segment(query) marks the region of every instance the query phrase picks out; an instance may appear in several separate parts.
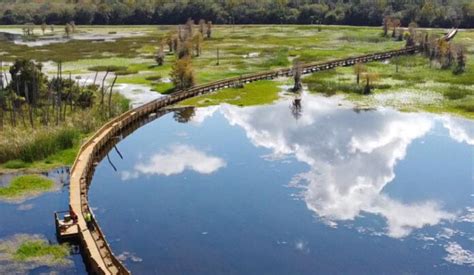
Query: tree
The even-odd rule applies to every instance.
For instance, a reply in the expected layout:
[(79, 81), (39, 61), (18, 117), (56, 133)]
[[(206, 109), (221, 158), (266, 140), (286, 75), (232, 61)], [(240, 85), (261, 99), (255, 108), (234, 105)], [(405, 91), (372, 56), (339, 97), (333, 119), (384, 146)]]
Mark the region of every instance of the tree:
[(34, 31), (35, 25), (32, 23), (26, 23), (23, 28), (24, 35), (26, 36), (30, 36), (34, 35)]
[(367, 70), (364, 64), (360, 63), (356, 63), (354, 67), (354, 73), (356, 76), (356, 81), (359, 86), (360, 83), (360, 78), (363, 73), (367, 72)]
[(173, 117), (175, 120), (176, 121), (180, 123), (187, 123), (194, 117), (195, 113), (195, 107), (184, 107), (186, 108), (181, 108), (175, 111)]
[(42, 34), (45, 35), (45, 32), (47, 28), (47, 25), (44, 21), (41, 26)]
[(456, 47), (456, 59), (457, 63), (455, 69), (454, 67), (453, 73), (456, 75), (461, 74), (465, 72), (466, 62), (466, 50), (465, 46), (461, 45)]
[(193, 37), (193, 32), (194, 20), (193, 20), (190, 18), (189, 18), (186, 23), (185, 27), (186, 33), (185, 31), (186, 37), (184, 40), (188, 39), (192, 37)]
[(418, 26), (417, 23), (413, 22), (412, 21), (409, 25), (408, 29), (408, 33), (405, 34), (406, 43), (406, 47), (411, 47), (416, 45), (415, 40), (417, 36), (417, 30)]
[(204, 38), (205, 35), (205, 27), (206, 23), (204, 19), (200, 19), (199, 22), (199, 31)]
[(293, 90), (295, 92), (300, 91), (302, 88), (302, 83), (301, 79), (302, 73), (302, 66), (301, 62), (298, 61), (294, 63), (293, 68), (294, 85)]
[(212, 35), (213, 26), (212, 21), (208, 21), (207, 26), (207, 30), (206, 35), (207, 33), (207, 39), (211, 39)]
[(71, 26), (71, 32), (74, 33), (76, 32), (76, 25), (74, 21), (70, 21), (69, 25)]
[(373, 87), (372, 87), (374, 82), (378, 81), (379, 75), (376, 73), (365, 72), (363, 76), (365, 80), (366, 84), (364, 88), (364, 94), (368, 95), (369, 94), (370, 94)]
[(443, 39), (439, 39), (441, 40), (438, 40), (438, 43), (436, 51), (436, 55), (441, 64), (441, 68), (444, 69), (451, 67), (453, 59), (452, 49), (451, 44), (447, 41)]
[(30, 60), (23, 59), (19, 59), (11, 66), (9, 71), (11, 76), (11, 80), (9, 84), (9, 88), (14, 91), (17, 95), (26, 99), (27, 103), (33, 105), (37, 104), (42, 92), (44, 92), (46, 87), (47, 78), (42, 72), (42, 63), (36, 63)]
[(165, 35), (163, 43), (164, 41), (168, 46), (170, 54), (171, 53), (174, 51), (173, 42), (175, 34), (175, 32), (174, 31), (170, 31)]
[(193, 70), (192, 65), (192, 59), (188, 56), (181, 59), (176, 59), (173, 65), (172, 70), (170, 75), (176, 90), (182, 90), (187, 89), (191, 87), (195, 84), (195, 79)]
[(68, 22), (65, 27), (65, 33), (67, 38), (70, 38), (70, 36), (72, 32), (72, 27)]
[(193, 42), (195, 51), (195, 55), (199, 57), (201, 54), (202, 47), (203, 37), (201, 33), (196, 33), (196, 34), (193, 38)]
[(386, 37), (388, 36), (388, 32), (391, 27), (392, 23), (392, 18), (389, 16), (385, 16), (383, 22), (383, 36)]
[(293, 101), (290, 107), (293, 117), (297, 120), (302, 117), (302, 107), (301, 100), (300, 96), (297, 96)]
[(399, 73), (399, 67), (401, 63), (401, 57), (399, 56), (397, 56), (393, 58), (392, 59), (393, 64), (395, 64), (396, 68), (396, 73)]
[(160, 43), (160, 46), (155, 57), (156, 63), (157, 61), (158, 66), (162, 66), (164, 62), (165, 57), (164, 48), (164, 42)]
[(397, 30), (401, 25), (401, 21), (400, 20), (395, 18), (391, 20), (392, 34), (392, 38), (396, 38)]
[(184, 59), (182, 58), (190, 57), (192, 52), (193, 44), (191, 40), (187, 40), (183, 42), (179, 42), (178, 45), (177, 55), (179, 59)]

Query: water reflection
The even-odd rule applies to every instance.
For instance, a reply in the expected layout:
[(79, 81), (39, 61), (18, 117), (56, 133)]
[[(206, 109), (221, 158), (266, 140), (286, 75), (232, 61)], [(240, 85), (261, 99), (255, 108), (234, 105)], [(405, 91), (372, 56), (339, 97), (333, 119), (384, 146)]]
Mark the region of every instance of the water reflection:
[[(298, 123), (296, 123), (293, 108), (291, 114), (283, 111), (285, 102), (262, 108), (239, 108), (227, 105), (221, 110), (230, 123), (244, 128), (247, 136), (255, 146), (268, 148), (272, 150), (273, 159), (278, 159), (286, 155), (294, 155), (299, 161), (309, 164), (309, 171), (296, 175), (291, 185), (304, 188), (303, 196), (308, 208), (327, 222), (335, 226), (338, 221), (353, 220), (365, 213), (369, 213), (383, 216), (387, 223), (386, 235), (396, 238), (406, 237), (414, 230), (429, 225), (435, 225), (444, 220), (453, 220), (457, 214), (444, 210), (440, 202), (432, 200), (419, 201), (412, 203), (405, 203), (392, 198), (382, 191), (395, 177), (394, 169), (398, 162), (405, 158), (408, 146), (415, 140), (424, 136), (433, 128), (435, 121), (426, 114), (406, 114), (387, 109), (381, 109), (376, 112), (364, 112), (355, 116), (351, 106), (340, 106), (337, 100), (313, 97), (305, 97), (301, 108), (306, 112), (297, 115)], [(468, 121), (443, 118), (444, 125), (450, 130), (451, 137), (459, 141), (472, 142), (473, 124)]]
[(141, 175), (160, 175), (169, 176), (182, 173), (186, 170), (191, 170), (201, 174), (210, 174), (218, 170), (226, 165), (226, 163), (223, 159), (209, 155), (204, 152), (185, 144), (176, 144), (170, 146), (166, 151), (152, 155), (145, 161), (137, 163), (132, 171), (123, 171), (121, 175), (123, 180), (137, 178)]
[[(292, 95), (273, 105), (242, 108), (228, 105), (182, 110), (176, 114), (166, 115), (139, 129), (120, 143), (120, 148), (127, 157), (122, 162), (116, 154), (109, 155), (117, 164), (120, 174), (111, 173), (106, 160), (98, 166), (90, 192), (91, 205), (98, 207), (96, 214), (117, 255), (121, 254), (133, 272), (143, 274), (152, 271), (162, 274), (339, 274), (404, 273), (465, 273), (473, 266), (474, 214), (472, 172), (472, 156), (474, 123), (467, 120), (426, 114), (400, 113), (390, 109), (358, 110), (352, 105), (337, 98), (316, 97), (302, 93), (301, 98)], [(116, 184), (121, 181), (134, 184)]]

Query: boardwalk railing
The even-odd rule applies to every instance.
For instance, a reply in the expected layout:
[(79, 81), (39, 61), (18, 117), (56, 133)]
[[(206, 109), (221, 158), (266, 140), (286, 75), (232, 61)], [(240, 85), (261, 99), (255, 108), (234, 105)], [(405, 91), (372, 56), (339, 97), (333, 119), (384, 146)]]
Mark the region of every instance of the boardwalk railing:
[[(141, 119), (163, 108), (177, 103), (185, 99), (212, 92), (224, 88), (231, 87), (260, 80), (292, 76), (293, 69), (280, 69), (227, 79), (203, 85), (195, 86), (189, 89), (176, 92), (169, 96), (158, 99), (126, 112), (107, 122), (82, 145), (75, 161), (71, 168), (70, 199), (70, 207), (78, 216), (78, 223), (80, 230), (80, 237), (89, 270), (93, 273), (100, 274), (131, 274), (113, 253), (105, 237), (98, 224), (94, 221), (95, 230), (89, 231), (84, 218), (86, 213), (90, 212), (87, 193), (95, 167), (100, 159), (100, 153), (112, 139), (116, 139), (127, 126), (137, 122)], [(418, 50), (417, 46), (407, 48), (353, 57), (321, 63), (310, 63), (302, 66), (302, 73), (307, 74), (315, 72), (329, 70), (337, 67), (350, 66), (357, 64), (383, 60), (402, 55), (415, 54)]]

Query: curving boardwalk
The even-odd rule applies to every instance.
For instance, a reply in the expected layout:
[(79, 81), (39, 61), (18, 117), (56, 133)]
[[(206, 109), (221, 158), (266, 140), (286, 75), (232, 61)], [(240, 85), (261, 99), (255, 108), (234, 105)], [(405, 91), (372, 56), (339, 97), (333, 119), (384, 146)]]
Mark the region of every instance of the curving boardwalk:
[[(96, 166), (110, 146), (118, 141), (124, 132), (133, 132), (133, 125), (140, 125), (140, 121), (161, 110), (165, 107), (170, 106), (188, 98), (208, 93), (224, 88), (231, 87), (260, 80), (289, 76), (293, 75), (293, 69), (280, 69), (223, 80), (208, 84), (193, 87), (187, 90), (179, 91), (169, 96), (158, 99), (126, 112), (103, 125), (98, 131), (83, 144), (71, 169), (70, 186), (70, 209), (78, 215), (79, 238), (83, 249), (86, 264), (90, 273), (95, 274), (131, 274), (113, 253), (107, 242), (105, 236), (94, 219), (95, 230), (91, 231), (86, 226), (85, 215), (88, 211), (92, 213), (88, 203), (88, 189)], [(302, 66), (302, 73), (307, 74), (331, 69), (336, 67), (349, 66), (357, 64), (383, 60), (402, 55), (415, 54), (418, 50), (417, 46), (402, 49), (377, 53), (320, 63), (307, 64)]]

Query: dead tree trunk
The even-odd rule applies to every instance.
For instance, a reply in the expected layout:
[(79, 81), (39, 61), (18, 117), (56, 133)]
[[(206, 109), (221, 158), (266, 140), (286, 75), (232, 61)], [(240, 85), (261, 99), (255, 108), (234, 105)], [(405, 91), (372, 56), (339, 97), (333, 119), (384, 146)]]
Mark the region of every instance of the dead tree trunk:
[(30, 99), (28, 87), (25, 82), (25, 89), (24, 89), (26, 100), (26, 104), (28, 108), (28, 112), (30, 124), (32, 128), (34, 128), (34, 124), (32, 110), (32, 105), (28, 102), (30, 102)]
[(103, 111), (104, 102), (105, 92), (105, 81), (108, 75), (109, 71), (107, 70), (102, 80), (101, 87), (101, 99), (100, 101), (101, 111)]
[(109, 119), (112, 115), (112, 108), (111, 106), (112, 102), (112, 98), (113, 88), (117, 79), (117, 76), (115, 76), (115, 77), (110, 88), (110, 90), (108, 100), (108, 113)]

